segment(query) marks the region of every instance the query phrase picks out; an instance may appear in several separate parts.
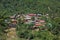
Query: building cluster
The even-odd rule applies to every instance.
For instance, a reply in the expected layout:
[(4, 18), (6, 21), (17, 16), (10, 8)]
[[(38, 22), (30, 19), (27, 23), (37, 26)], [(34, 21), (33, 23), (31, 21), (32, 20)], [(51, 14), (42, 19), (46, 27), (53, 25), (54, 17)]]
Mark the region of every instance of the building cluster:
[(20, 19), (24, 21), (21, 21), (25, 23), (23, 24), (34, 24), (33, 28), (36, 29), (34, 28), (39, 28), (41, 26), (45, 26), (46, 23), (45, 20), (41, 19), (42, 15), (40, 14), (35, 14), (32, 13), (28, 14), (21, 14), (10, 16), (11, 23), (10, 21), (9, 26), (10, 27), (14, 27), (15, 28), (17, 23), (20, 22), (16, 19)]
[(40, 27), (45, 26), (46, 23), (45, 20), (41, 19), (41, 16), (43, 15), (39, 14), (27, 14), (25, 17), (25, 22), (23, 23), (28, 24), (33, 24), (35, 25), (31, 28), (35, 30), (36, 28), (36, 30), (40, 30), (39, 27), (42, 26)]

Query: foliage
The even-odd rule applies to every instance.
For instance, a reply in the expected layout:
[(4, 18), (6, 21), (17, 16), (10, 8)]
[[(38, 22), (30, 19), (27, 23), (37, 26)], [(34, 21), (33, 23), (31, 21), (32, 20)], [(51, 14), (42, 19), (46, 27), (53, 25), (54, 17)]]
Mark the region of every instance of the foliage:
[[(60, 0), (0, 0), (0, 38), (1, 40), (5, 40), (4, 36), (5, 38), (5, 34), (6, 32), (4, 30), (9, 27), (7, 27), (8, 25), (5, 21), (5, 19), (9, 19), (9, 15), (10, 16), (14, 14), (20, 13), (21, 15), (21, 13), (25, 14), (30, 13), (34, 13), (38, 14), (39, 13), (44, 15), (48, 13), (49, 14), (49, 18), (47, 18), (44, 16), (40, 19), (44, 19), (46, 22), (46, 24), (47, 30), (41, 30), (37, 32), (35, 31), (32, 32), (32, 30), (28, 28), (32, 28), (33, 24), (31, 23), (30, 25), (24, 24), (24, 23), (21, 19), (17, 20), (20, 22), (18, 23), (16, 28), (18, 37), (21, 38), (22, 36), (22, 40), (28, 39), (32, 40), (30, 39), (35, 40), (60, 40), (59, 36), (60, 38)], [(34, 16), (32, 19), (34, 20)]]

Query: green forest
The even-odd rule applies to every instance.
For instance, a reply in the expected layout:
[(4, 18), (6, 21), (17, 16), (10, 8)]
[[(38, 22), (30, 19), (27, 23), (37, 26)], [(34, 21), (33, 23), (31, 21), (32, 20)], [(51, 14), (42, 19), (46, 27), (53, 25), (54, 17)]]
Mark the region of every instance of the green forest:
[[(60, 0), (0, 0), (0, 40), (60, 40)], [(12, 36), (12, 38), (9, 36), (13, 35), (14, 35), (14, 37)], [(33, 17), (30, 17), (31, 16)]]

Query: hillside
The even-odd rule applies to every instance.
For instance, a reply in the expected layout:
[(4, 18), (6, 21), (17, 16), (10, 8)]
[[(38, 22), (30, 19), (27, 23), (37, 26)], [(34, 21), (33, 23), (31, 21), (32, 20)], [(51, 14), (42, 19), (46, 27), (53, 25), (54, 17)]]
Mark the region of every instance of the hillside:
[(58, 16), (56, 15), (60, 16), (60, 1), (58, 0), (0, 0), (0, 14), (3, 13), (7, 13), (4, 15), (11, 15), (17, 13), (22, 13), (20, 12), (25, 13), (46, 13), (44, 14), (49, 13), (51, 15)]
[(60, 0), (0, 0), (0, 40), (10, 40), (8, 39), (13, 40), (60, 40)]

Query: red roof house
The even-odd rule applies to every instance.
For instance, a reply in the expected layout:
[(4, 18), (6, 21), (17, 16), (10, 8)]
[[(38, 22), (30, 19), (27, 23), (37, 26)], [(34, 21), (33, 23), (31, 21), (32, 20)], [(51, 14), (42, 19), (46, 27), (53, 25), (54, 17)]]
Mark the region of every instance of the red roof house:
[(30, 16), (36, 16), (36, 14), (27, 14)]
[(35, 22), (35, 26), (42, 26), (42, 24), (38, 22)]

